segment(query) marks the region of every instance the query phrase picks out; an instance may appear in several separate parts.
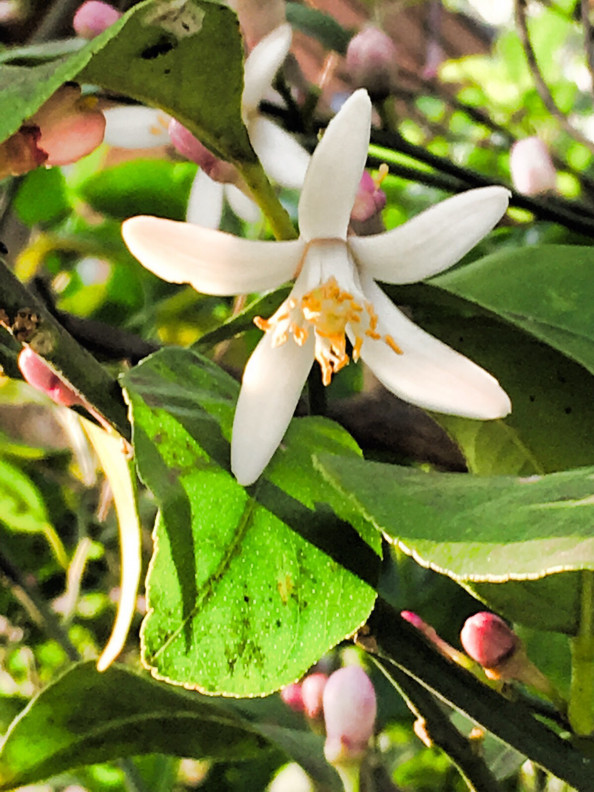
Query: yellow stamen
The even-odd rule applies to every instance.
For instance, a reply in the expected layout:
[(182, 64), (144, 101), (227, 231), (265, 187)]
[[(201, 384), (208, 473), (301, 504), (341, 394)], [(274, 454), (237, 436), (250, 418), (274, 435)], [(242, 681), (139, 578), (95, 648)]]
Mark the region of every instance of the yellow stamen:
[(399, 355), (403, 354), (402, 349), (398, 346), (394, 340), (391, 335), (385, 335), (384, 338), (385, 341), (388, 345), (395, 353)]
[(329, 385), (333, 375), (349, 364), (349, 356), (346, 351), (346, 330), (349, 325), (353, 339), (352, 360), (357, 361), (360, 357), (365, 337), (375, 340), (382, 340), (397, 354), (402, 354), (402, 350), (390, 335), (381, 335), (377, 330), (378, 318), (371, 303), (357, 301), (353, 294), (341, 289), (335, 278), (331, 278), (299, 298), (292, 297), (268, 320), (256, 316), (254, 322), (259, 329), (272, 333), (271, 344), (273, 348), (284, 344), (291, 335), (296, 344), (303, 346), (309, 337), (310, 327), (314, 333), (314, 356), (321, 368), (323, 385)]

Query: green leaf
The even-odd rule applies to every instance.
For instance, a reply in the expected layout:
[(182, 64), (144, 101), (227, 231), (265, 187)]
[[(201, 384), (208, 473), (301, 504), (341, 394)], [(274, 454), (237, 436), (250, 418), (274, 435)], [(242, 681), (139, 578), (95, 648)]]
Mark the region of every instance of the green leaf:
[(20, 184), (13, 203), (13, 207), (20, 220), (30, 227), (39, 224), (47, 224), (58, 221), (71, 209), (66, 193), (66, 186), (64, 176), (59, 168), (39, 168), (26, 175)]
[(104, 46), (107, 40), (119, 34), (129, 18), (138, 9), (134, 9), (115, 23), (106, 31), (75, 52), (35, 66), (29, 66), (5, 64), (0, 64), (0, 141), (5, 140), (20, 127), (22, 123), (33, 115), (63, 83), (73, 80), (94, 54)]
[(192, 693), (162, 685), (119, 666), (113, 666), (103, 673), (98, 673), (93, 662), (73, 667), (34, 698), (10, 727), (0, 754), (0, 789), (4, 790), (41, 780), (79, 765), (96, 763), (132, 755), (157, 753), (223, 760), (258, 756), (269, 744), (249, 723), (232, 712), (224, 702), (204, 699)]
[(349, 458), (339, 459), (325, 456), (318, 461), (324, 474), (365, 518), (422, 564), (459, 580), (492, 582), (540, 577), (553, 572), (594, 568), (594, 538), (591, 533), (594, 516), (594, 499), (592, 495), (594, 467), (526, 478), (505, 477), (478, 477), (462, 474), (437, 474)]
[(592, 273), (594, 266), (594, 251), (591, 247), (550, 245), (504, 250), (432, 279), (432, 284), (473, 302), (497, 314), (507, 321), (560, 351), (594, 373), (594, 303), (591, 298)]
[(95, 210), (121, 220), (136, 214), (149, 214), (177, 220), (184, 220), (191, 186), (196, 173), (196, 166), (191, 163), (175, 163), (163, 160), (134, 160), (97, 172), (81, 184), (78, 190), (82, 196)]
[(236, 15), (226, 6), (204, 0), (187, 0), (181, 7), (172, 7), (168, 0), (137, 5), (130, 14), (124, 32), (107, 42), (88, 64), (81, 75), (83, 79), (148, 104), (157, 105), (175, 117), (196, 135), (216, 154), (226, 159), (249, 163), (257, 161), (241, 118), (241, 100), (243, 89), (243, 47)]
[(50, 523), (44, 501), (39, 491), (28, 476), (18, 468), (7, 461), (0, 459), (0, 519), (10, 530), (29, 532), (44, 532)]
[(155, 537), (156, 548), (147, 583), (149, 610), (142, 629), (143, 660), (156, 677), (208, 692), (239, 696), (264, 695), (300, 677), (319, 657), (365, 622), (375, 599), (373, 588), (343, 566), (347, 566), (373, 585), (377, 572), (378, 555), (335, 513), (348, 513), (312, 466), (311, 455), (327, 449), (348, 458), (359, 455), (353, 441), (342, 429), (324, 419), (301, 419), (294, 421), (264, 478), (248, 491), (238, 485), (228, 469), (230, 431), (238, 384), (215, 365), (187, 350), (167, 349), (146, 360), (122, 378), (132, 410), (136, 458), (140, 476), (154, 494), (160, 508)]
[(341, 54), (345, 55), (352, 34), (339, 24), (335, 18), (311, 6), (296, 2), (287, 2), (286, 7), (287, 21), (296, 29), (317, 40), (327, 49), (332, 49)]
[(236, 16), (227, 6), (205, 0), (186, 0), (182, 7), (173, 6), (166, 0), (149, 0), (134, 7), (103, 33), (76, 52), (33, 67), (0, 64), (0, 141), (11, 135), (66, 81), (75, 79), (87, 81), (145, 103), (159, 106), (177, 118), (219, 156), (247, 163), (257, 162), (241, 117), (241, 97), (243, 89), (243, 49)]
[[(589, 372), (562, 353), (467, 301), (428, 286), (418, 286), (392, 291), (399, 303), (412, 305), (414, 318), (423, 328), (471, 359), (495, 376), (509, 395), (512, 403), (512, 413), (503, 420), (484, 422), (437, 414), (433, 416), (460, 445), (471, 471), (482, 475), (546, 473), (594, 464), (594, 413), (591, 408), (594, 380)], [(509, 291), (529, 291), (510, 285)]]

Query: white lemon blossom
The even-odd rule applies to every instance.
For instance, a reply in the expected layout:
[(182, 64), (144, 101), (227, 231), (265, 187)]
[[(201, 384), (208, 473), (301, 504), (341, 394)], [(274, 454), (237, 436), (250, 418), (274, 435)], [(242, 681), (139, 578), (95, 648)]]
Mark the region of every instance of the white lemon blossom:
[(493, 419), (505, 416), (511, 409), (509, 397), (490, 374), (416, 326), (397, 309), (374, 281), (402, 284), (423, 280), (451, 266), (492, 229), (508, 207), (508, 190), (493, 186), (469, 191), (438, 204), (396, 229), (370, 237), (348, 236), (349, 218), (366, 160), (371, 118), (371, 103), (364, 89), (354, 93), (329, 125), (311, 160), (299, 202), (300, 239), (282, 242), (245, 240), (222, 232), (158, 218), (136, 216), (123, 223), (123, 236), (131, 252), (151, 271), (170, 282), (187, 283), (207, 294), (228, 295), (272, 289), (292, 278), (296, 279), (290, 296), (270, 319), (256, 322), (266, 332), (246, 365), (234, 421), (231, 455), (232, 470), (241, 484), (251, 484), (263, 471), (283, 437), (314, 359), (321, 365), (324, 383), (348, 362), (345, 335), (352, 342), (352, 359), (362, 358), (388, 390), (407, 401), (428, 409), (478, 419)]
[[(242, 96), (242, 115), (251, 143), (267, 174), (276, 184), (289, 189), (298, 189), (302, 187), (310, 156), (289, 133), (259, 113), (259, 105), (271, 88), (272, 81), (287, 56), (291, 45), (292, 33), (291, 26), (285, 23), (279, 26), (259, 41), (247, 57), (244, 67), (244, 88)], [(248, 222), (257, 222), (261, 217), (259, 207), (236, 186), (214, 181), (200, 168), (191, 189), (186, 217), (187, 221), (210, 228), (218, 228), (222, 215), (224, 198), (228, 201), (234, 213)]]

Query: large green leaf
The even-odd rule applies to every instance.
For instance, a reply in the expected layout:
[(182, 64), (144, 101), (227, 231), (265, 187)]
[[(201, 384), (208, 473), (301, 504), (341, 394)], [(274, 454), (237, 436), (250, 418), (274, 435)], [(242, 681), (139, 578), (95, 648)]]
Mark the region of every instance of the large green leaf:
[(482, 475), (546, 473), (594, 464), (594, 412), (591, 408), (594, 380), (591, 373), (561, 351), (535, 338), (525, 330), (514, 326), (464, 299), (424, 284), (389, 290), (396, 302), (411, 306), (414, 319), (428, 331), (483, 367), (498, 379), (511, 398), (513, 412), (502, 421), (475, 421), (454, 416), (433, 415), (462, 448), (470, 471)]
[(103, 33), (75, 52), (35, 66), (0, 65), (0, 140), (6, 139), (50, 97), (66, 81), (75, 79), (84, 80), (143, 102), (160, 106), (191, 129), (211, 148), (222, 157), (253, 163), (256, 159), (241, 119), (241, 97), (243, 89), (243, 49), (236, 16), (227, 6), (205, 0), (187, 0), (182, 4), (172, 4), (165, 0), (148, 0), (137, 5)]
[(173, 5), (167, 0), (156, 0), (140, 7), (138, 13), (131, 15), (124, 34), (113, 38), (92, 59), (82, 73), (82, 78), (108, 89), (160, 107), (177, 118), (220, 157), (243, 162), (255, 162), (256, 158), (241, 118), (241, 99), (243, 91), (243, 49), (237, 18), (228, 6), (206, 0), (191, 0)]
[[(359, 454), (351, 438), (333, 423), (320, 419), (296, 419), (263, 479), (249, 491), (238, 485), (228, 469), (228, 442), (238, 384), (215, 365), (187, 350), (169, 349), (152, 356), (122, 379), (131, 405), (135, 450), (140, 476), (155, 495), (160, 508), (155, 537), (156, 548), (147, 583), (149, 612), (142, 630), (143, 660), (156, 677), (208, 692), (240, 696), (264, 695), (300, 677), (319, 657), (364, 622), (376, 598), (373, 589), (344, 566), (374, 584), (379, 556), (330, 508), (321, 504), (330, 500), (335, 511), (349, 517), (330, 488), (313, 468), (311, 456), (324, 450), (354, 458)], [(367, 536), (378, 551), (379, 536)]]
[(301, 761), (314, 778), (332, 788), (337, 788), (331, 769), (323, 762), (322, 740), (298, 729), (266, 722), (266, 706), (247, 715), (234, 709), (230, 702), (203, 697), (198, 694), (163, 685), (120, 666), (113, 666), (103, 673), (98, 672), (94, 664), (87, 662), (74, 666), (32, 700), (12, 724), (0, 752), (0, 789), (4, 790), (41, 780), (79, 765), (96, 763), (128, 756), (155, 753), (210, 759), (223, 762), (261, 757), (263, 751), (272, 752), (276, 746), (289, 756)]
[(504, 250), (432, 279), (431, 283), (486, 308), (572, 358), (594, 373), (594, 302), (592, 298), (592, 280), (594, 273), (594, 251), (593, 247), (549, 245)]
[(423, 564), (461, 580), (490, 582), (541, 577), (548, 573), (584, 569), (594, 569), (594, 536), (592, 532), (594, 517), (594, 468), (586, 468), (543, 476), (522, 477), (479, 477), (462, 474), (437, 474), (355, 459), (336, 459), (325, 455), (318, 463), (326, 476), (360, 511), (377, 528)]

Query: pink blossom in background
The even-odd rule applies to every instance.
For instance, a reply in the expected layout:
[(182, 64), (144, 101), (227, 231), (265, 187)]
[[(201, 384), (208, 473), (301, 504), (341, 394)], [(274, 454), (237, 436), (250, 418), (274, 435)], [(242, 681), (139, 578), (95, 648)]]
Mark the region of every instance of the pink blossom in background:
[(328, 678), (327, 674), (321, 673), (314, 673), (309, 675), (302, 681), (301, 690), (303, 705), (305, 712), (310, 719), (315, 720), (322, 718), (323, 708), (323, 694)]
[(335, 765), (359, 762), (366, 751), (368, 743), (373, 733), (377, 711), (376, 694), (371, 680), (360, 666), (349, 666), (335, 671), (328, 679), (324, 689), (323, 700), (323, 707), (327, 738), (324, 750), (327, 761)]
[(346, 54), (346, 67), (355, 88), (366, 88), (372, 98), (381, 98), (391, 94), (396, 76), (396, 46), (390, 36), (375, 26), (367, 26), (359, 33), (353, 37), (349, 43)]
[(91, 39), (102, 33), (122, 16), (122, 13), (109, 4), (98, 0), (88, 0), (79, 7), (74, 16), (73, 21), (73, 28), (76, 34), (81, 37), (87, 39)]
[(510, 168), (513, 185), (518, 192), (527, 195), (534, 195), (555, 190), (557, 174), (547, 147), (539, 137), (528, 137), (513, 143), (510, 154)]

